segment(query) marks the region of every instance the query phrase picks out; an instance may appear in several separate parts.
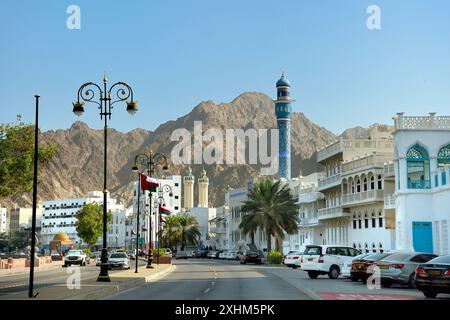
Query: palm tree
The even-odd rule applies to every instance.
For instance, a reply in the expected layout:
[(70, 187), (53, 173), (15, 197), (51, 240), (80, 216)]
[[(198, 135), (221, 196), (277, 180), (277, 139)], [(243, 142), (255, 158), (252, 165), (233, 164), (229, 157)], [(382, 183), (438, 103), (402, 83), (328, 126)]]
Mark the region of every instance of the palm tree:
[(161, 239), (162, 243), (167, 243), (169, 248), (174, 249), (180, 242), (180, 236), (177, 216), (169, 216), (166, 220), (164, 224), (164, 226), (159, 232), (159, 236)]
[(177, 216), (178, 222), (178, 226), (180, 235), (181, 249), (183, 251), (187, 244), (193, 244), (197, 245), (201, 235), (198, 228), (198, 223), (195, 217), (186, 214), (182, 214), (184, 215)]
[(267, 239), (267, 248), (269, 253), (272, 249), (271, 242), (271, 238), (273, 235), (276, 239), (276, 248), (279, 252), (281, 245), (281, 241), (284, 237), (284, 232), (291, 234), (298, 232), (299, 226), (298, 209), (299, 211), (298, 199), (293, 197), (287, 184), (282, 185), (280, 180), (274, 182), (268, 179), (266, 179), (254, 184), (248, 195), (249, 200), (244, 201), (241, 211), (246, 213), (239, 227), (246, 233), (256, 232), (255, 225), (259, 227), (265, 232)]

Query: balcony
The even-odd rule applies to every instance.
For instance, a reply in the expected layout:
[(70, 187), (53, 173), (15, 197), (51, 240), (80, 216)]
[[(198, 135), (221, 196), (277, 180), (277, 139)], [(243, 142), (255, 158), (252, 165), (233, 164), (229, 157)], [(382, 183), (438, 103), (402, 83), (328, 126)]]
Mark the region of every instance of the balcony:
[(318, 217), (312, 217), (314, 218), (310, 218), (300, 219), (300, 226), (302, 227), (315, 226), (319, 224), (319, 220)]
[(431, 180), (408, 180), (408, 189), (431, 189)]
[(361, 193), (347, 194), (342, 196), (342, 204), (345, 206), (349, 206), (358, 204), (362, 204), (379, 201), (383, 201), (384, 199), (383, 194), (383, 190), (368, 190), (370, 191), (360, 192)]
[(337, 186), (341, 184), (341, 175), (339, 174), (332, 176), (319, 180), (318, 185), (318, 190), (320, 191), (333, 187)]
[(342, 206), (336, 206), (338, 207), (333, 207), (321, 209), (318, 210), (318, 220), (322, 220), (338, 218), (351, 216), (350, 215), (350, 213), (345, 210)]
[(395, 167), (393, 162), (389, 163), (386, 163), (384, 166), (384, 177), (386, 178), (391, 177), (395, 177)]
[(226, 234), (227, 232), (226, 228), (222, 227), (211, 227), (209, 231), (209, 232), (214, 233)]
[(396, 198), (393, 194), (384, 197), (384, 209), (386, 210), (391, 209), (395, 209), (396, 205)]
[(340, 139), (332, 144), (322, 149), (317, 152), (317, 162), (320, 162), (332, 156), (341, 152), (342, 152), (341, 143)]

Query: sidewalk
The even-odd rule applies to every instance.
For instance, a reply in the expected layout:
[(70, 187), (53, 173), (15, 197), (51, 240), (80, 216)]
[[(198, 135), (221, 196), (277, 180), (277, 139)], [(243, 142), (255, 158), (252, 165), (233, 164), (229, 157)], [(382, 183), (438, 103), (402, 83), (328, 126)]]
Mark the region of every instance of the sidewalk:
[[(3, 277), (13, 275), (23, 274), (31, 272), (29, 267), (22, 266), (18, 266), (11, 269), (0, 269), (0, 277)], [(61, 268), (62, 264), (63, 266), (63, 261), (55, 261), (49, 264), (44, 264), (38, 267), (35, 267), (34, 270), (35, 273), (40, 271), (44, 271), (49, 270), (56, 268)]]
[[(174, 270), (176, 268), (171, 264), (160, 265), (154, 265), (154, 269), (148, 269), (144, 266), (139, 268), (137, 275), (134, 268), (110, 274), (111, 282), (102, 283), (96, 281), (96, 278), (84, 281), (82, 279), (80, 289), (69, 289), (66, 284), (58, 284), (51, 286), (38, 289), (39, 294), (35, 300), (95, 300), (138, 286), (154, 281)], [(8, 295), (3, 297), (4, 299), (13, 300), (29, 299), (26, 292), (20, 292), (20, 293)]]

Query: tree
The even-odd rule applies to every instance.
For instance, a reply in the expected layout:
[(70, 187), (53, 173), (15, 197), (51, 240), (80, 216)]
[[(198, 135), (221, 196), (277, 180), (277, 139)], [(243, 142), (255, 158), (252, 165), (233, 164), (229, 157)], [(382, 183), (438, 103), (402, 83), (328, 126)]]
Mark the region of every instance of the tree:
[[(18, 123), (14, 124), (0, 124), (0, 198), (13, 196), (32, 191), (34, 169), (33, 165), (34, 161), (34, 125), (27, 125), (21, 122), (21, 116), (17, 116)], [(57, 149), (55, 144), (47, 143), (41, 143), (38, 152), (38, 163), (39, 177), (42, 177), (44, 165), (55, 157)]]
[(197, 245), (201, 235), (198, 228), (198, 223), (195, 217), (185, 214), (181, 215), (168, 217), (165, 224), (163, 229), (158, 232), (163, 242), (169, 243), (172, 247), (181, 246), (181, 250), (185, 250), (186, 245), (191, 244)]
[[(76, 230), (78, 235), (84, 242), (88, 244), (89, 250), (90, 250), (92, 246), (96, 244), (98, 240), (103, 234), (103, 205), (95, 203), (89, 203), (91, 204), (84, 205), (83, 208), (76, 213), (76, 217), (78, 220)], [(107, 231), (113, 218), (111, 213), (109, 210), (107, 220), (108, 218)]]
[(198, 228), (198, 223), (195, 217), (186, 214), (182, 214), (184, 215), (177, 216), (179, 228), (180, 230), (177, 232), (181, 233), (181, 250), (184, 250), (187, 244), (193, 244), (197, 245), (201, 235)]
[(1, 234), (0, 232), (0, 251), (3, 251), (4, 249), (4, 248), (8, 247), (9, 243), (9, 235), (6, 233), (2, 232)]
[(11, 236), (11, 247), (19, 249), (19, 250), (24, 249), (28, 246), (28, 242), (30, 238), (30, 233), (27, 231), (22, 230), (18, 230), (18, 231), (13, 232)]
[(241, 211), (245, 214), (239, 227), (244, 233), (255, 232), (255, 224), (265, 232), (267, 239), (267, 249), (269, 253), (272, 249), (271, 242), (272, 235), (276, 238), (276, 248), (279, 252), (281, 246), (281, 242), (284, 237), (284, 232), (291, 234), (298, 232), (299, 224), (298, 212), (299, 206), (297, 203), (298, 199), (294, 198), (287, 184), (282, 185), (280, 180), (274, 182), (268, 179), (255, 183), (249, 192), (247, 201), (244, 201)]

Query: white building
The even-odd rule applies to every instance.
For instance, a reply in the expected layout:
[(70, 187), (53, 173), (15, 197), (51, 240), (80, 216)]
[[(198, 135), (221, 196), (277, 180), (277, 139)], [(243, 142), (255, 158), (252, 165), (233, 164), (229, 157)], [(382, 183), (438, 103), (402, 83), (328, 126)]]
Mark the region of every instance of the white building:
[(123, 209), (124, 210), (118, 210), (114, 212), (112, 221), (107, 235), (108, 247), (123, 248), (125, 247), (126, 227), (125, 223), (126, 219), (127, 210)]
[(397, 249), (403, 249), (424, 252), (433, 252), (437, 254), (449, 254), (450, 229), (450, 117), (437, 116), (433, 113), (422, 117), (408, 117), (399, 112), (395, 118), (395, 131), (394, 135), (395, 147), (395, 158), (394, 162), (395, 178), (395, 210), (397, 239), (396, 243)]
[[(162, 191), (163, 205), (175, 215), (179, 214), (181, 211), (181, 176), (175, 175), (162, 179), (158, 179), (160, 187), (156, 189), (156, 191), (151, 193), (152, 200), (149, 200), (150, 191), (141, 192), (139, 196), (140, 200), (139, 209), (139, 220), (140, 230), (139, 235), (141, 239), (140, 244), (140, 249), (148, 250), (148, 245), (150, 242), (150, 230), (153, 244), (155, 248), (157, 247), (156, 238), (157, 228), (161, 226), (158, 222), (155, 212), (158, 204), (157, 199), (160, 194), (160, 190)], [(137, 233), (138, 191), (138, 184), (137, 180), (134, 184), (133, 211), (132, 217), (128, 220), (130, 224), (130, 237), (131, 235), (131, 230)], [(151, 207), (152, 214), (151, 219), (152, 223), (150, 228), (150, 209)], [(137, 237), (133, 236), (135, 242), (136, 238)]]
[(216, 208), (198, 207), (189, 208), (185, 213), (190, 216), (195, 217), (198, 223), (198, 228), (201, 235), (199, 246), (202, 247), (212, 245), (209, 234), (209, 220), (216, 218)]
[[(103, 204), (103, 193), (100, 191), (94, 191), (89, 193), (85, 197), (79, 198), (73, 198), (45, 201), (43, 205), (43, 210), (41, 221), (41, 236), (40, 243), (44, 246), (48, 246), (55, 235), (60, 232), (66, 233), (73, 242), (80, 245), (82, 244), (82, 240), (78, 236), (76, 230), (77, 219), (75, 218), (77, 212), (86, 204), (95, 203)], [(113, 215), (115, 218), (116, 213), (124, 210), (123, 205), (117, 204), (115, 199), (110, 198), (108, 193), (107, 204), (107, 208)], [(101, 244), (101, 239), (99, 239), (99, 244)]]
[(4, 207), (3, 208), (0, 204), (0, 233), (4, 233), (9, 231), (9, 221), (7, 213), (7, 209)]
[(211, 246), (217, 249), (230, 249), (229, 244), (229, 230), (228, 226), (229, 216), (229, 209), (226, 205), (216, 208), (216, 216), (209, 220), (209, 237), (210, 237), (209, 241)]

